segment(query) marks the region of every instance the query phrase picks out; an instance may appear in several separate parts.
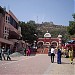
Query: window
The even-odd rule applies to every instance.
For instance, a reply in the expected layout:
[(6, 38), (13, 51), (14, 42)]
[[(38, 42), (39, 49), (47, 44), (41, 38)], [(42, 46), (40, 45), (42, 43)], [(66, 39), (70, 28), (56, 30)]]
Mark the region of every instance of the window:
[(6, 15), (6, 19), (7, 21), (7, 17)]
[(5, 36), (4, 38), (6, 39), (8, 37)]
[(7, 24), (7, 21), (6, 22)]
[(6, 31), (6, 26), (5, 29)]
[(8, 19), (9, 21), (9, 16)]
[(10, 18), (8, 16), (8, 23), (10, 23)]
[(6, 31), (5, 32), (6, 34)]

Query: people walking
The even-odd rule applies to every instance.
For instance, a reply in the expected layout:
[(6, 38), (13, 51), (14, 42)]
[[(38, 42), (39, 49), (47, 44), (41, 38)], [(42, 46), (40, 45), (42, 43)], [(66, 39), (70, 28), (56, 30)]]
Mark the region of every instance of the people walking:
[(29, 46), (26, 50), (26, 56), (30, 56), (30, 51), (31, 53), (30, 48)]
[(69, 56), (71, 65), (73, 62), (73, 47), (71, 47), (73, 46), (69, 47), (68, 51), (69, 49)]
[(5, 51), (4, 47), (2, 47), (2, 51), (1, 56), (5, 59), (3, 60), (7, 60), (5, 58), (4, 51)]
[(7, 61), (8, 59), (11, 60), (10, 55), (9, 57), (10, 53), (10, 48), (8, 46), (7, 53)]
[(53, 46), (51, 49), (51, 62), (53, 63), (54, 62), (55, 50)]
[(31, 50), (30, 51), (30, 47), (29, 45), (28, 52), (28, 56), (30, 56)]
[(60, 64), (61, 64), (61, 56), (62, 52), (61, 54), (61, 50), (62, 49), (58, 48), (57, 55), (57, 63)]
[(26, 48), (23, 48), (23, 53), (25, 57), (26, 55)]

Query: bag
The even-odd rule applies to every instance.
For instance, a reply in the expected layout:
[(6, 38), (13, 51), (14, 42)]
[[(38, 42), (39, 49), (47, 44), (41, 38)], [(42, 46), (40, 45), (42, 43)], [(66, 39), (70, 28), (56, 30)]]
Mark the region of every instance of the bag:
[(48, 52), (48, 56), (51, 56), (51, 52)]

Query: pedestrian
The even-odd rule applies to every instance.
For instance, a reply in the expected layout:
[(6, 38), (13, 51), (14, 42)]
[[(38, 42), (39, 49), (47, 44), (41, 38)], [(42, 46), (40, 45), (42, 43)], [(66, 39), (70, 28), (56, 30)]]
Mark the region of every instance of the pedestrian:
[(0, 46), (0, 60), (2, 60), (2, 55), (1, 57), (2, 50)]
[(9, 57), (10, 53), (10, 48), (8, 46), (7, 53), (7, 61), (8, 59), (11, 60), (10, 55)]
[(73, 62), (73, 47), (71, 47), (73, 46), (69, 47), (68, 51), (69, 49), (69, 56), (71, 65)]
[(26, 55), (26, 48), (23, 48), (23, 51), (25, 57)]
[(41, 53), (44, 53), (44, 46), (42, 44), (41, 49)]
[(30, 56), (31, 50), (30, 49), (30, 45), (28, 48), (28, 56)]
[(61, 50), (62, 49), (58, 48), (57, 55), (57, 63), (60, 64), (61, 64), (61, 56), (62, 52), (61, 54)]
[(26, 50), (26, 55), (29, 56), (30, 56), (31, 50), (30, 51), (30, 46), (28, 46), (28, 48)]
[(26, 57), (26, 47), (24, 51), (25, 55)]
[(5, 51), (4, 47), (2, 47), (2, 51), (1, 56), (5, 59), (3, 60), (7, 60), (5, 58), (4, 51)]
[(26, 49), (26, 56), (28, 56), (28, 49)]
[(51, 60), (52, 64), (54, 61), (55, 51), (54, 47), (51, 47)]

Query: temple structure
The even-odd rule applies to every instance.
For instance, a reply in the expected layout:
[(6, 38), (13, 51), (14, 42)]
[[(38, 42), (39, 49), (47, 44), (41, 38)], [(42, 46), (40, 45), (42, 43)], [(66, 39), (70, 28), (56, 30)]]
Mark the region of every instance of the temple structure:
[(44, 46), (42, 47), (47, 48), (52, 45), (55, 47), (61, 46), (60, 47), (62, 46), (62, 35), (59, 34), (57, 37), (58, 38), (52, 38), (51, 34), (47, 31), (48, 32), (44, 34), (44, 38), (38, 38), (38, 42), (37, 43), (39, 47), (40, 47)]

